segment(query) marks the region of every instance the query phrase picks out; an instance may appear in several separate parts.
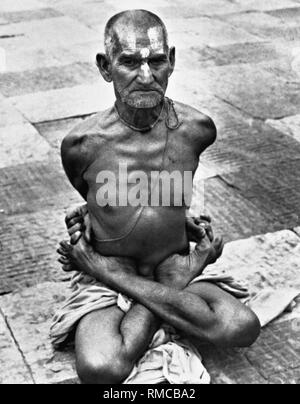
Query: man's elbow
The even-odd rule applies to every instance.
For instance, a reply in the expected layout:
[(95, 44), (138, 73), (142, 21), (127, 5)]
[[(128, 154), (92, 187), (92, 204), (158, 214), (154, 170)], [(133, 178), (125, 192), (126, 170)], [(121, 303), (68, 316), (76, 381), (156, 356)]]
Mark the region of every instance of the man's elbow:
[(247, 309), (238, 318), (232, 319), (224, 324), (217, 326), (211, 342), (215, 345), (224, 348), (228, 348), (241, 347), (239, 348), (250, 347), (257, 340), (260, 334), (261, 328), (260, 322), (255, 314), (251, 310)]

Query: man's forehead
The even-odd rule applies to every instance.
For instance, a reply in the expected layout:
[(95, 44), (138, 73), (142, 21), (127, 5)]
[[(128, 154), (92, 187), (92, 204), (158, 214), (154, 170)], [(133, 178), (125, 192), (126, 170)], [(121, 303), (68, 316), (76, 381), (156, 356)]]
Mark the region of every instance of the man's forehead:
[(167, 46), (164, 34), (162, 27), (158, 25), (152, 26), (135, 27), (131, 25), (127, 26), (123, 25), (117, 27), (115, 31), (115, 44), (117, 53), (128, 50), (129, 51), (140, 51), (143, 49), (147, 49), (158, 52), (163, 52), (166, 50)]

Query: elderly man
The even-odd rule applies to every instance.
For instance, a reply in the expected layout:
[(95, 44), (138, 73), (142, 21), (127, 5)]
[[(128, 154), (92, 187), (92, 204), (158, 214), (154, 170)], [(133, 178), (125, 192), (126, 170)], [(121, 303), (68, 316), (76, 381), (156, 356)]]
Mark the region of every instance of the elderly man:
[[(216, 261), (223, 249), (222, 240), (204, 232), (194, 251), (190, 251), (187, 227), (187, 203), (176, 204), (171, 197), (184, 200), (183, 190), (174, 185), (167, 190), (171, 195), (169, 206), (151, 203), (154, 189), (162, 194), (166, 191), (159, 180), (147, 186), (149, 203), (128, 203), (128, 195), (117, 194), (118, 204), (102, 192), (99, 173), (110, 172), (116, 177), (116, 189), (120, 182), (120, 164), (127, 166), (129, 195), (136, 193), (136, 173), (144, 172), (149, 179), (153, 172), (181, 173), (184, 179), (186, 173), (195, 173), (201, 153), (216, 140), (216, 129), (211, 119), (191, 107), (164, 97), (175, 63), (175, 48), (169, 47), (167, 31), (163, 23), (156, 15), (144, 10), (133, 10), (114, 15), (107, 24), (105, 32), (106, 54), (97, 54), (97, 63), (101, 74), (107, 82), (113, 82), (116, 99), (115, 105), (80, 124), (64, 140), (62, 146), (62, 160), (68, 178), (86, 201), (92, 232), (91, 241), (76, 232), (71, 244), (63, 241), (59, 250), (65, 271), (75, 267), (79, 271), (73, 281), (75, 294), (55, 320), (52, 333), (56, 337), (76, 327), (75, 343), (78, 375), (84, 383), (119, 383), (128, 377), (134, 366), (148, 349), (153, 337), (164, 322), (173, 327), (182, 336), (196, 342), (208, 342), (222, 347), (248, 346), (256, 340), (261, 326), (254, 313), (232, 296), (211, 282), (194, 282), (208, 265)], [(122, 310), (122, 304), (105, 303), (108, 291), (114, 291), (131, 299), (126, 310)], [(69, 326), (59, 335), (59, 326), (67, 322)], [(84, 311), (84, 306), (90, 304), (89, 309)], [(77, 314), (72, 316), (72, 306)]]

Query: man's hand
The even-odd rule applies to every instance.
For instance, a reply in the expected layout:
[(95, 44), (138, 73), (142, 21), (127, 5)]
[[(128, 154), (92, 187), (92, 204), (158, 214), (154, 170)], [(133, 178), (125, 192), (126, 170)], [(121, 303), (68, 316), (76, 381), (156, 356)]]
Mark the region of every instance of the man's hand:
[(214, 238), (213, 232), (211, 224), (211, 220), (210, 216), (202, 215), (199, 217), (190, 217), (186, 216), (186, 227), (188, 239), (191, 242), (195, 242), (197, 243), (201, 241), (207, 235), (210, 241), (212, 242)]
[(159, 265), (155, 272), (155, 278), (157, 282), (179, 289), (183, 289), (189, 285), (189, 283), (202, 273), (207, 266), (216, 262), (218, 258), (222, 255), (224, 244), (223, 239), (218, 237), (211, 241), (206, 233), (204, 238), (197, 244), (195, 250), (191, 251), (189, 255), (185, 255), (175, 254), (166, 259), (164, 262)]
[[(91, 224), (88, 213), (87, 204), (86, 204), (71, 208), (70, 208), (67, 213), (65, 220), (69, 235), (71, 239), (71, 243), (74, 244), (79, 240), (83, 232), (85, 232), (85, 236), (88, 241), (90, 241), (91, 233)], [(213, 241), (214, 238), (211, 223), (211, 217), (204, 215), (199, 216), (201, 217), (186, 217), (186, 228), (189, 241), (198, 243), (200, 241), (207, 235), (210, 241)]]
[(73, 207), (68, 210), (66, 216), (65, 221), (69, 235), (71, 240), (71, 244), (75, 245), (78, 242), (84, 232), (85, 238), (86, 238), (89, 243), (91, 240), (91, 223), (88, 212), (87, 204)]

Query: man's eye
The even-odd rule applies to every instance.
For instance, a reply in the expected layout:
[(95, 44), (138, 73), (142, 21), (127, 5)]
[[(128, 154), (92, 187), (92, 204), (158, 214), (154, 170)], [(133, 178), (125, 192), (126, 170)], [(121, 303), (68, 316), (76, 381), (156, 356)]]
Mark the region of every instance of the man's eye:
[(134, 60), (126, 59), (128, 60), (124, 60), (123, 63), (125, 66), (129, 67), (133, 67), (138, 63)]
[(158, 66), (164, 63), (164, 60), (160, 59), (153, 59), (152, 61), (151, 59), (149, 63), (154, 66)]

